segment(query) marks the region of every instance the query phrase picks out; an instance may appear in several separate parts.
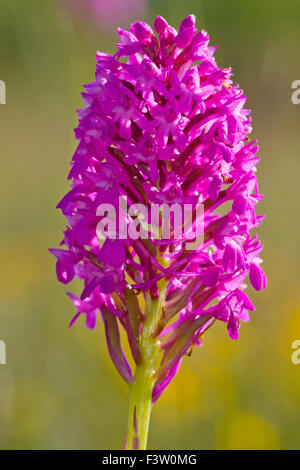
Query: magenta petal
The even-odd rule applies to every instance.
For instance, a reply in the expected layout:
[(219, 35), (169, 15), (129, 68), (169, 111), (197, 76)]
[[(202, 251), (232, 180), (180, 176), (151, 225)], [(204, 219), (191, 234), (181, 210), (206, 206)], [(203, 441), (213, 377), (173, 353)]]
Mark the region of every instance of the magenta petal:
[(74, 277), (75, 273), (73, 266), (64, 264), (60, 261), (57, 261), (56, 265), (56, 269), (57, 277), (59, 281), (65, 284), (71, 282)]
[(138, 40), (143, 41), (144, 41), (149, 38), (153, 35), (153, 32), (151, 28), (147, 23), (138, 21), (138, 22), (133, 23), (131, 27), (135, 34)]
[(219, 144), (219, 147), (223, 156), (224, 160), (227, 162), (231, 162), (233, 155), (232, 157), (232, 152), (229, 147), (223, 144)]
[(212, 286), (216, 284), (218, 280), (220, 272), (220, 268), (217, 266), (213, 266), (210, 268), (202, 271), (199, 277), (200, 277), (203, 283), (207, 286)]
[(191, 41), (194, 34), (194, 30), (193, 28), (190, 28), (186, 29), (180, 30), (176, 38), (176, 43), (179, 48), (183, 48), (187, 46)]
[(97, 311), (94, 310), (86, 314), (86, 327), (89, 329), (94, 329), (96, 326)]
[(238, 214), (244, 214), (246, 210), (247, 206), (247, 200), (243, 195), (239, 196), (234, 200), (232, 207), (233, 211), (234, 211)]
[(196, 18), (195, 15), (192, 14), (183, 19), (180, 25), (180, 32), (181, 30), (190, 29), (194, 29), (195, 27)]
[(238, 339), (239, 335), (237, 323), (237, 321), (233, 314), (234, 313), (231, 313), (229, 319), (227, 326), (228, 333), (231, 339), (236, 340)]
[(69, 324), (69, 328), (71, 328), (77, 319), (81, 314), (81, 312), (78, 312), (73, 318)]
[(80, 299), (83, 300), (90, 296), (94, 290), (99, 284), (101, 279), (95, 278), (94, 279), (87, 283), (81, 295)]
[(249, 279), (252, 286), (255, 290), (259, 291), (263, 288), (266, 288), (266, 277), (264, 272), (261, 267), (257, 264), (255, 263), (251, 263), (250, 268), (249, 275)]
[(114, 267), (118, 268), (122, 266), (125, 260), (125, 250), (124, 241), (118, 239), (114, 240), (107, 238), (104, 243), (101, 249), (98, 259), (99, 263), (106, 263)]
[(77, 263), (80, 258), (72, 252), (67, 250), (57, 249), (49, 249), (49, 252), (55, 256), (57, 260), (58, 260), (64, 264), (67, 265), (71, 265)]
[(223, 182), (222, 178), (218, 176), (214, 176), (208, 187), (208, 194), (209, 198), (213, 201), (216, 201), (218, 197), (219, 191), (221, 190), (223, 183)]
[(89, 230), (85, 221), (82, 217), (77, 223), (74, 228), (75, 236), (79, 244), (83, 245), (88, 244), (89, 240)]
[(237, 252), (236, 248), (230, 243), (225, 246), (225, 248), (223, 256), (223, 265), (226, 272), (232, 273), (234, 272), (236, 268), (237, 258)]
[(154, 22), (154, 29), (157, 34), (161, 34), (167, 29), (168, 25), (168, 24), (165, 19), (160, 16), (157, 16)]
[(101, 292), (105, 294), (109, 294), (113, 292), (115, 289), (114, 281), (113, 280), (112, 276), (108, 275), (106, 276), (104, 276), (99, 282), (99, 288)]
[(255, 311), (255, 307), (250, 300), (247, 295), (243, 291), (239, 290), (238, 289), (237, 293), (239, 300), (241, 300), (242, 301), (245, 308), (251, 311)]

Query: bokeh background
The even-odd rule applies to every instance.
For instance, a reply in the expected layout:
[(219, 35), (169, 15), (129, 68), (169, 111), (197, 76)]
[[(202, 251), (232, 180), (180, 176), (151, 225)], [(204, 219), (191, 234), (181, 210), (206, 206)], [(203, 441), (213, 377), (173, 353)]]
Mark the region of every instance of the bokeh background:
[[(217, 325), (207, 334), (203, 348), (196, 349), (191, 358), (186, 358), (179, 374), (153, 409), (149, 449), (300, 449), (300, 367), (291, 363), (292, 341), (300, 339), (299, 192), (300, 107), (291, 103), (291, 83), (300, 78), (299, 48), (300, 32), (300, 0), (226, 0), (21, 0), (0, 0), (0, 77), (7, 85), (7, 105), (0, 105), (0, 171), (1, 177), (0, 220), (0, 338), (7, 344), (7, 365), (0, 365), (0, 448), (5, 449), (122, 449), (126, 431), (128, 391), (108, 360), (101, 322), (94, 331), (86, 331), (81, 318), (70, 331), (68, 324), (74, 313), (71, 303), (55, 276), (55, 261), (46, 251), (60, 242), (64, 219), (54, 208), (67, 189), (66, 177), (75, 143), (73, 132), (76, 122), (76, 110), (82, 106), (81, 95), (82, 85), (93, 80), (96, 50), (114, 52), (117, 39), (115, 25), (126, 26), (133, 20), (140, 19), (152, 22), (159, 13), (177, 28), (184, 15), (196, 13), (198, 27), (209, 30), (212, 44), (220, 46), (216, 54), (219, 65), (234, 67), (236, 81), (243, 87), (248, 97), (248, 106), (253, 109), (254, 135), (260, 142), (262, 161), (258, 168), (261, 192), (266, 196), (259, 209), (268, 215), (259, 232), (265, 245), (264, 264), (269, 283), (267, 292), (250, 296), (257, 306), (250, 323), (242, 325), (239, 342), (230, 341), (224, 324)], [(80, 291), (76, 282), (72, 291)]]

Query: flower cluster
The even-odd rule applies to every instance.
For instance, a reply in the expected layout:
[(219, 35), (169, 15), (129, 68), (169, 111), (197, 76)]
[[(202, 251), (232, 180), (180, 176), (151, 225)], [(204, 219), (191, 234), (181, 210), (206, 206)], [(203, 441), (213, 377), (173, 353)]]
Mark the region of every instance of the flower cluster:
[[(99, 314), (104, 322), (109, 353), (119, 373), (129, 384), (133, 379), (133, 374), (121, 346), (119, 327), (126, 331), (133, 358), (137, 365), (143, 362), (141, 343), (143, 327), (152, 311), (147, 304), (159, 303), (159, 312), (150, 334), (157, 344), (161, 354), (156, 368), (152, 399), (156, 400), (177, 372), (183, 356), (191, 351), (195, 344), (200, 344), (204, 333), (216, 320), (225, 321), (230, 338), (237, 339), (241, 321), (248, 321), (250, 312), (255, 309), (245, 292), (247, 275), (253, 288), (258, 291), (266, 287), (266, 278), (261, 266), (260, 252), (263, 248), (257, 235), (250, 235), (264, 217), (255, 213), (255, 206), (263, 197), (258, 190), (256, 171), (258, 146), (247, 137), (251, 130), (250, 111), (244, 108), (246, 99), (241, 89), (231, 81), (232, 69), (218, 67), (214, 58), (215, 47), (209, 46), (209, 35), (204, 31), (196, 31), (194, 15), (190, 15), (182, 21), (178, 32), (161, 17), (156, 18), (153, 30), (147, 23), (134, 22), (128, 31), (118, 29), (120, 39), (115, 56), (97, 52), (95, 81), (85, 86), (83, 96), (85, 108), (79, 111), (79, 124), (75, 131), (79, 144), (73, 158), (70, 171), (71, 189), (58, 204), (68, 222), (62, 243), (65, 248), (50, 250), (57, 259), (57, 276), (62, 283), (69, 283), (75, 275), (85, 282), (80, 298), (69, 294), (78, 313), (70, 324), (80, 315), (85, 315), (87, 328), (94, 328)], [(97, 228), (106, 215), (96, 212), (99, 205), (115, 206), (117, 220), (123, 217), (127, 225), (134, 223), (134, 218), (119, 212), (119, 197), (126, 197), (129, 204), (143, 204), (150, 208), (153, 203), (183, 204), (198, 201), (203, 205), (203, 238), (194, 250), (186, 249), (187, 237), (171, 236), (167, 239), (120, 237), (99, 240)], [(141, 308), (146, 303), (146, 311)]]

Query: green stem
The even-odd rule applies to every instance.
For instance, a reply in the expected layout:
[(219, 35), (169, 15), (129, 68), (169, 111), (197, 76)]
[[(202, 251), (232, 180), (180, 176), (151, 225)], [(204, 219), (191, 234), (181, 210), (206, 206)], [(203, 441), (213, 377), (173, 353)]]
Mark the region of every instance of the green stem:
[(159, 281), (159, 295), (158, 299), (152, 300), (149, 293), (147, 294), (145, 314), (146, 318), (142, 328), (141, 339), (141, 344), (142, 364), (137, 366), (135, 374), (134, 381), (130, 386), (130, 398), (127, 441), (127, 450), (137, 449), (146, 450), (151, 410), (152, 406), (152, 392), (155, 382), (154, 375), (159, 357), (159, 350), (157, 338), (153, 338), (151, 334), (161, 314), (161, 309), (162, 303), (165, 297), (166, 284), (164, 280)]

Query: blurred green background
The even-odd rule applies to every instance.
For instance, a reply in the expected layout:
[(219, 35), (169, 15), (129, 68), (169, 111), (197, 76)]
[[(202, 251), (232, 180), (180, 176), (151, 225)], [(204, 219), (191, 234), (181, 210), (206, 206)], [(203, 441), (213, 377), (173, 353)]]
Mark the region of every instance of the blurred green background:
[[(81, 97), (82, 85), (93, 80), (96, 50), (115, 51), (117, 36), (109, 21), (76, 11), (59, 0), (0, 0), (0, 77), (7, 85), (7, 105), (0, 105), (1, 134), (0, 327), (0, 337), (7, 345), (7, 365), (0, 365), (0, 448), (5, 449), (122, 449), (126, 431), (128, 392), (109, 360), (100, 323), (94, 332), (86, 330), (81, 318), (70, 331), (68, 324), (74, 312), (63, 286), (56, 281), (54, 260), (47, 252), (48, 247), (57, 247), (65, 221), (55, 206), (68, 188), (66, 177), (75, 143), (73, 132), (76, 122), (76, 109), (82, 107)], [(203, 348), (196, 349), (191, 358), (186, 358), (179, 374), (153, 409), (149, 443), (149, 449), (300, 449), (300, 367), (291, 363), (291, 342), (300, 338), (299, 239), (300, 106), (291, 103), (291, 83), (300, 78), (299, 44), (300, 36), (300, 0), (279, 1), (239, 0), (148, 0), (147, 8), (142, 8), (138, 18), (131, 12), (119, 20), (123, 27), (131, 20), (140, 19), (152, 22), (159, 13), (177, 28), (184, 15), (196, 13), (198, 27), (209, 30), (212, 45), (219, 45), (216, 57), (220, 66), (233, 66), (236, 80), (247, 93), (249, 107), (253, 109), (254, 138), (259, 138), (262, 160), (258, 167), (260, 188), (266, 197), (259, 209), (268, 216), (259, 231), (264, 244), (264, 267), (268, 276), (268, 290), (258, 295), (250, 294), (257, 307), (249, 324), (242, 325), (239, 342), (230, 341), (224, 324), (217, 325), (207, 334)], [(80, 292), (76, 282), (72, 290)], [(119, 23), (116, 12), (113, 23)]]

